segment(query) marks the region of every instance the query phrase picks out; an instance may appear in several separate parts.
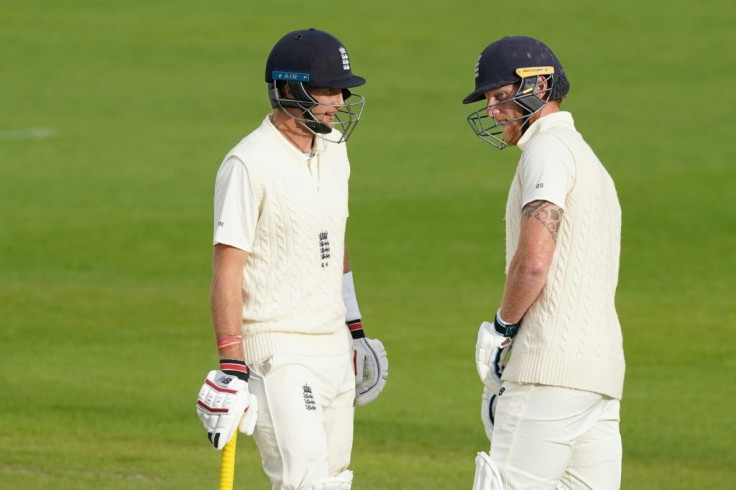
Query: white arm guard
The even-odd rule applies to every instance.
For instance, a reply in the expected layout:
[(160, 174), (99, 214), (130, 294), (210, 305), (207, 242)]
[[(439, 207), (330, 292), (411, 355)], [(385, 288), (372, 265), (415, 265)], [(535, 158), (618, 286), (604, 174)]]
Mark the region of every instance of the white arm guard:
[(494, 393), (498, 394), (501, 384), (501, 375), (508, 360), (508, 356), (510, 352), (512, 343), (512, 338), (503, 336), (496, 331), (493, 323), (483, 322), (479, 328), (477, 340), (475, 357), (477, 370), (481, 380), (485, 386), (490, 387)]
[(362, 337), (353, 339), (354, 361), (354, 365), (356, 385), (356, 394), (355, 403), (358, 405), (365, 405), (371, 402), (377, 398), (385, 386), (388, 375), (388, 369), (389, 365), (386, 351), (383, 345), (379, 340)]

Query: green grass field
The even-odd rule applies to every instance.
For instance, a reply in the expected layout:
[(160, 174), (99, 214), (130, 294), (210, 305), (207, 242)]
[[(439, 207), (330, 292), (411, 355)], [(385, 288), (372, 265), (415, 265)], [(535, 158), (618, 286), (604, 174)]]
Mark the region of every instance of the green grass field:
[[(623, 1), (603, 3), (568, 0), (527, 4), (375, 1), (332, 4), (299, 2), (85, 1), (2, 0), (0, 14), (0, 389), (0, 489), (215, 489), (220, 455), (209, 447), (194, 408), (197, 389), (217, 358), (209, 319), (212, 195), (215, 172), (224, 154), (262, 119), (269, 107), (263, 77), (264, 61), (274, 42), (289, 30), (312, 26), (332, 32), (347, 44), (355, 72), (367, 78), (365, 114), (349, 145), (353, 170), (348, 241), (366, 330), (384, 341), (392, 361), (387, 389), (375, 404), (357, 409), (353, 466), (356, 490), (468, 489), (472, 483), (474, 452), (488, 448), (478, 414), (481, 387), (472, 361), (477, 327), (499, 304), (503, 281), (503, 207), (519, 150), (496, 150), (478, 140), (467, 127), (462, 99), (471, 89), (474, 60), (487, 43), (503, 35), (526, 34), (542, 39), (557, 52), (572, 83), (567, 108), (616, 181), (625, 217), (618, 301), (628, 365), (621, 425), (624, 443), (623, 489), (726, 489), (736, 482), (736, 306), (736, 210), (728, 197), (736, 184), (734, 15), (731, 1)], [(254, 444), (243, 436), (238, 446), (236, 488), (268, 488)]]

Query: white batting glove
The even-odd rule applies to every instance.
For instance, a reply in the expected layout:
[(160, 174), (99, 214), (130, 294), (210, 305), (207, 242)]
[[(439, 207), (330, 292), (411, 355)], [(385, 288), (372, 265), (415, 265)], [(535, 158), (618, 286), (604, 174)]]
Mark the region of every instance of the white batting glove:
[(509, 325), (499, 320), (497, 314), (494, 323), (484, 322), (480, 325), (477, 338), (475, 358), (478, 373), (483, 384), (490, 387), (497, 395), (502, 383), (501, 376), (509, 358), (512, 344), (512, 339), (518, 329), (519, 324)]
[(480, 415), (487, 437), (490, 442), (492, 438), (493, 428), (495, 421), (495, 413), (496, 403), (498, 399), (498, 394), (493, 391), (491, 387), (485, 385), (482, 396)]
[(254, 430), (257, 417), (257, 401), (255, 395), (250, 394), (248, 387), (248, 370), (243, 361), (223, 359), (220, 362), (220, 370), (209, 372), (200, 390), (197, 402), (197, 413), (208, 434), (208, 438), (215, 449), (220, 450), (229, 442), (237, 429), (248, 435), (252, 435)]
[(348, 322), (348, 326), (353, 337), (353, 356), (356, 387), (356, 393), (355, 404), (360, 405), (366, 405), (376, 399), (384, 388), (387, 380), (389, 364), (386, 351), (381, 341), (365, 337), (360, 319)]

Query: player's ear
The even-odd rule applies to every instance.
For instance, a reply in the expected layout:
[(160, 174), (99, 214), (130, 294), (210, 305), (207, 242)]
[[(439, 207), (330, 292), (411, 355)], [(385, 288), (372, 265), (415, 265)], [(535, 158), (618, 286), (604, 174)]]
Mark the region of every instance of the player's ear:
[(550, 85), (549, 83), (550, 77), (541, 75), (537, 77), (537, 84), (535, 88), (535, 93), (538, 95), (542, 95), (548, 90)]
[(284, 83), (283, 90), (283, 91), (285, 98), (292, 99), (294, 99), (293, 93), (288, 83)]

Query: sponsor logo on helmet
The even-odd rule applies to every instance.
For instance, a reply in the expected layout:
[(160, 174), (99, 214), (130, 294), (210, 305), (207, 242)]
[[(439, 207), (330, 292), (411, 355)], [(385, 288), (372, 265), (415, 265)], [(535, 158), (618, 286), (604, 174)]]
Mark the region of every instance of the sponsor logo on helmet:
[(275, 80), (283, 80), (305, 82), (309, 82), (311, 76), (307, 73), (288, 72), (282, 71), (272, 71), (272, 78)]
[(479, 76), (479, 68), (482, 55), (482, 54), (478, 56), (474, 69), (474, 78), (476, 78), (476, 80)]
[(342, 59), (343, 70), (348, 71), (350, 71), (350, 64), (347, 52), (345, 48), (341, 46), (339, 49), (340, 54)]
[(541, 67), (531, 67), (519, 68), (515, 70), (515, 73), (522, 78), (525, 78), (531, 76), (554, 74), (555, 71), (553, 66), (543, 66)]

